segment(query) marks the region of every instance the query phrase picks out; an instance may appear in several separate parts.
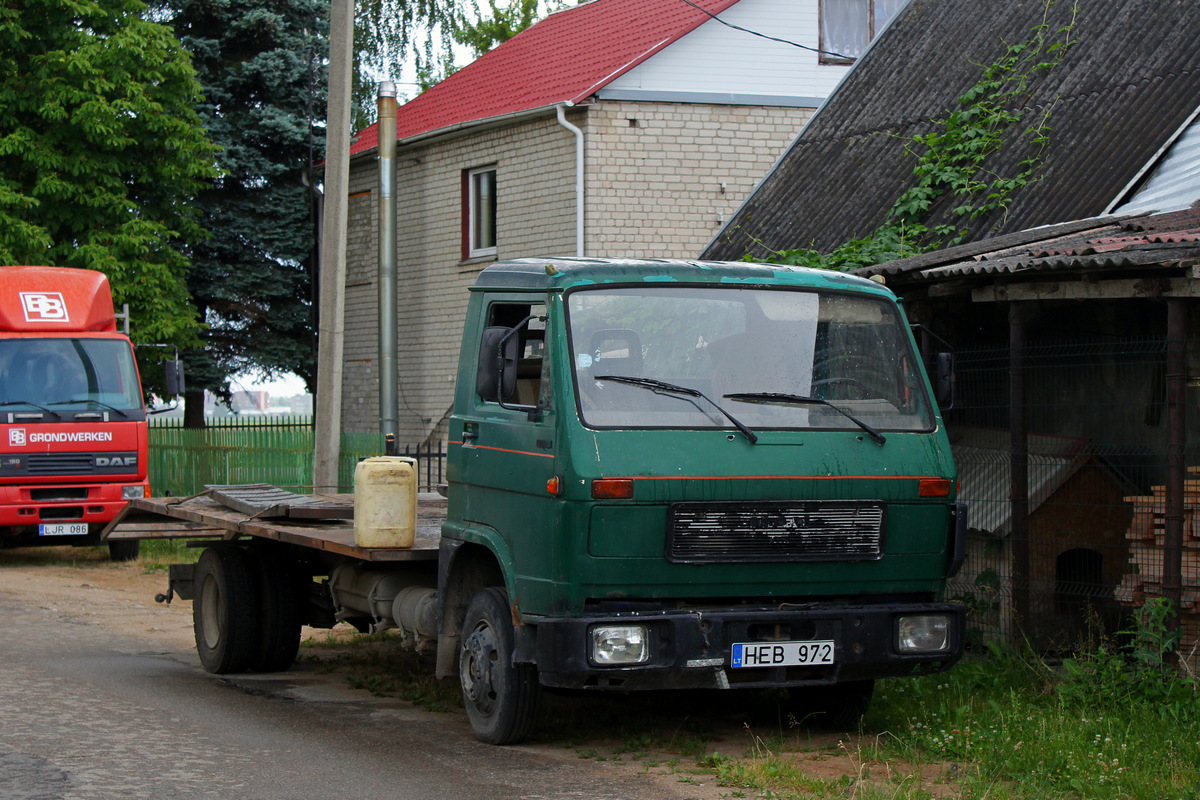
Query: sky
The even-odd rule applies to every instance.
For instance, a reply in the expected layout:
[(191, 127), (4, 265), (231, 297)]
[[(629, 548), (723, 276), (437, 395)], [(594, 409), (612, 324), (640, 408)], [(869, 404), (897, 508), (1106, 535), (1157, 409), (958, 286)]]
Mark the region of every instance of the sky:
[(287, 373), (274, 379), (268, 380), (259, 373), (245, 372), (231, 378), (234, 390), (243, 390), (248, 392), (259, 391), (266, 391), (271, 397), (289, 397), (299, 394), (307, 394), (307, 389), (303, 379), (291, 373)]

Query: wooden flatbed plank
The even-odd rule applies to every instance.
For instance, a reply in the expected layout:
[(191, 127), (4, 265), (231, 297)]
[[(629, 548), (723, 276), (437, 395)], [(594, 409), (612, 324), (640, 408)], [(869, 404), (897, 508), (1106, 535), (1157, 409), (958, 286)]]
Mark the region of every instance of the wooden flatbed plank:
[[(115, 536), (123, 521), (142, 527), (157, 523), (163, 526), (163, 532), (153, 538), (195, 535), (178, 528), (178, 533), (172, 534), (167, 531), (180, 521), (206, 527), (209, 533), (231, 538), (241, 535), (266, 538), (370, 561), (394, 561), (433, 560), (437, 558), (440, 541), (440, 529), (446, 513), (446, 501), (438, 497), (424, 497), (418, 502), (417, 531), (412, 548), (366, 548), (355, 545), (353, 524), (343, 521), (254, 518), (224, 506), (206, 495), (187, 498), (144, 498), (131, 501), (124, 511), (106, 528), (105, 535)], [(321, 495), (335, 503), (352, 502), (352, 495)], [(119, 538), (150, 538), (129, 535)]]
[(200, 523), (168, 520), (161, 518), (157, 521), (140, 523), (123, 522), (118, 528), (109, 531), (101, 537), (103, 541), (139, 540), (144, 539), (199, 538), (222, 536), (227, 532), (223, 529), (211, 527)]
[(284, 490), (269, 484), (253, 484), (249, 485), (215, 485), (206, 487), (211, 497), (220, 504), (248, 515), (261, 518), (276, 517), (297, 517), (309, 519), (353, 519), (353, 502), (336, 502), (326, 495), (303, 495)]

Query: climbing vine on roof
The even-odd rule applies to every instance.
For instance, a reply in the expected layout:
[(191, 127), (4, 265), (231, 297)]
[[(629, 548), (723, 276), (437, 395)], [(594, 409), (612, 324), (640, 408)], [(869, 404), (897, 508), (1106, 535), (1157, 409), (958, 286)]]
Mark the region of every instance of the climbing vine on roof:
[[(1031, 112), (1027, 105), (1041, 80), (1059, 65), (1068, 49), (1078, 5), (1074, 5), (1067, 25), (1053, 30), (1045, 17), (1026, 40), (1006, 47), (999, 59), (984, 68), (981, 78), (957, 99), (954, 109), (943, 119), (935, 121), (933, 132), (912, 137), (905, 148), (918, 159), (913, 171), (914, 183), (895, 200), (884, 221), (871, 235), (849, 240), (827, 254), (806, 248), (774, 252), (767, 260), (771, 262), (845, 271), (912, 256), (962, 242), (969, 231), (969, 222), (1006, 209), (1017, 191), (1038, 179), (1050, 131), (1049, 120), (1053, 106)], [(985, 166), (989, 158), (1009, 143), (1028, 141), (1029, 154), (1017, 163), (1015, 174), (1001, 175)], [(953, 223), (927, 224), (934, 212), (950, 203)]]

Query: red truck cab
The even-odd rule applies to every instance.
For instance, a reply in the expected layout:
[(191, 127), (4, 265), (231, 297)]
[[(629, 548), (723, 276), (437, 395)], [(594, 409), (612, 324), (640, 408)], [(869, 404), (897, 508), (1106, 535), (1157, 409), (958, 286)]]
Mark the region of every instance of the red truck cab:
[[(99, 543), (99, 532), (131, 499), (148, 496), (148, 425), (132, 341), (118, 330), (108, 278), (92, 270), (36, 266), (1, 266), (0, 271), (0, 547)], [(136, 542), (110, 544), (113, 560), (126, 560), (137, 556)]]

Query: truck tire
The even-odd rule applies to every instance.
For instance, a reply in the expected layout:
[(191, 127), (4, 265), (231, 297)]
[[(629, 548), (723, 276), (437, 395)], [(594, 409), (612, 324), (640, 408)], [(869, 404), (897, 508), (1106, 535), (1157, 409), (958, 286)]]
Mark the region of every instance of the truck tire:
[(193, 578), (194, 587), (193, 614), (195, 640), (200, 660), (205, 670), (215, 674), (237, 673), (246, 670), (257, 651), (260, 582), (257, 568), (248, 552), (235, 546), (209, 546), (203, 552), (196, 566)]
[(257, 648), (248, 668), (253, 672), (275, 672), (287, 670), (294, 664), (301, 640), (303, 587), (294, 564), (287, 554), (276, 549), (255, 549), (251, 551), (258, 572), (260, 593), (258, 607), (260, 628)]
[(827, 730), (842, 732), (858, 732), (863, 717), (869, 708), (875, 685), (874, 679), (844, 682), (811, 690), (802, 697), (807, 709), (799, 709), (814, 716), (815, 725)]
[(512, 663), (514, 635), (511, 611), (506, 592), (497, 588), (488, 588), (477, 593), (470, 602), (464, 617), (459, 662), (459, 674), (467, 716), (478, 739), (486, 743), (500, 745), (517, 743), (528, 737), (535, 728), (541, 692), (535, 664)]
[(140, 540), (133, 540), (129, 540), (109, 541), (108, 545), (110, 560), (114, 562), (127, 562), (137, 559), (140, 549)]

